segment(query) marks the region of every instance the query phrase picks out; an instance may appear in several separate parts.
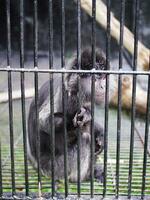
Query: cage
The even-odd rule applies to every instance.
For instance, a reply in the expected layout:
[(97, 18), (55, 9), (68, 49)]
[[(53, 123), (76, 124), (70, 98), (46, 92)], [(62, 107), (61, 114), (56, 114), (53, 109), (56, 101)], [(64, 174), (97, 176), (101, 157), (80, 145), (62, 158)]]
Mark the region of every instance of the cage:
[[(0, 122), (1, 126), (0, 131), (0, 199), (76, 199), (80, 198), (87, 199), (150, 199), (150, 142), (149, 138), (150, 98), (149, 50), (143, 44), (139, 42), (142, 25), (140, 20), (142, 16), (142, 8), (140, 0), (124, 0), (116, 1), (115, 5), (119, 11), (118, 21), (112, 13), (112, 5), (113, 1), (109, 0), (104, 1), (100, 0), (55, 1), (49, 0), (43, 2), (39, 0), (29, 1), (21, 0), (17, 2), (9, 0), (4, 0), (0, 2), (2, 10), (0, 23), (2, 27), (0, 44), (1, 50), (0, 79)], [(104, 150), (100, 155), (97, 162), (103, 164), (104, 172), (103, 182), (97, 182), (94, 178), (94, 145), (93, 133), (91, 136), (91, 153), (90, 180), (81, 182), (80, 171), (82, 167), (80, 161), (80, 137), (78, 134), (78, 156), (76, 161), (78, 168), (77, 175), (78, 179), (75, 183), (69, 182), (67, 174), (68, 161), (67, 152), (68, 151), (67, 140), (68, 135), (66, 127), (66, 101), (65, 74), (90, 74), (92, 91), (91, 100), (91, 133), (92, 133), (96, 116), (104, 127)], [(28, 160), (27, 149), (27, 121), (29, 106), (31, 101), (31, 97), (35, 98), (36, 114), (37, 138), (37, 147), (40, 148), (39, 125), (39, 110), (38, 106), (40, 85), (46, 80), (50, 80), (50, 93), (56, 92), (53, 89), (53, 75), (58, 74), (62, 75), (63, 117), (64, 124), (62, 132), (65, 141), (64, 148), (64, 179), (59, 182), (55, 188), (55, 169), (52, 165), (52, 178), (46, 177), (41, 174), (39, 160), (37, 170), (36, 171)], [(96, 30), (99, 22), (102, 26), (102, 41), (105, 37), (104, 43), (106, 54), (106, 70), (85, 70), (81, 69), (81, 48), (85, 33), (88, 29), (90, 36), (86, 36), (86, 42), (92, 49), (92, 65), (95, 66), (96, 58), (96, 49), (103, 41), (99, 43), (99, 32)], [(103, 107), (94, 107), (95, 85), (95, 74), (106, 74), (105, 103)], [(71, 52), (76, 52), (79, 69), (73, 69), (71, 70), (66, 68), (66, 53), (69, 41), (68, 37), (75, 47), (71, 48)], [(125, 14), (130, 3), (131, 15), (132, 20), (129, 19), (131, 32), (125, 26)], [(116, 47), (119, 55), (115, 61), (116, 68), (112, 70), (110, 62), (112, 58), (111, 53)], [(53, 129), (52, 140), (53, 146), (52, 163), (55, 159), (55, 133)], [(67, 33), (72, 13), (74, 17), (73, 24), (69, 33)], [(86, 23), (90, 24), (88, 28), (82, 31), (82, 26), (85, 26), (82, 17), (86, 18)], [(139, 80), (144, 80), (145, 91), (139, 87)], [(111, 86), (115, 87), (115, 96), (110, 97), (110, 90)], [(53, 109), (54, 103), (54, 99), (50, 97), (49, 102)], [(70, 12), (65, 10), (69, 3), (74, 5), (70, 8)], [(46, 23), (41, 20), (40, 15), (46, 15)], [(115, 41), (111, 41), (111, 37), (117, 38), (118, 46)], [(54, 48), (61, 48), (57, 55)], [(117, 107), (115, 109), (110, 106), (111, 103)], [(68, 57), (72, 57), (73, 53), (68, 53)], [(128, 89), (124, 96), (124, 87)], [(138, 110), (142, 115), (142, 117), (137, 115)], [(60, 24), (55, 20), (58, 16)], [(112, 81), (115, 76), (115, 86)], [(38, 151), (38, 160), (41, 154)], [(115, 45), (111, 48), (111, 42)], [(128, 67), (123, 69), (124, 64)], [(139, 104), (138, 98), (142, 99)], [(148, 2), (146, 7), (150, 8)], [(54, 110), (52, 109), (52, 115), (54, 115)], [(45, 42), (43, 47), (42, 39)], [(51, 123), (52, 128), (55, 125)]]

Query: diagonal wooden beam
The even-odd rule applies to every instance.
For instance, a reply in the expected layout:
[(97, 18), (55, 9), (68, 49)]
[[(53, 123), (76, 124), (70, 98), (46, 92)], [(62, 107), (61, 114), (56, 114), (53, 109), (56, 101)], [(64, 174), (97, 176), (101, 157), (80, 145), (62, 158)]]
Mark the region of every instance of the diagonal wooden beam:
[[(138, 67), (143, 70), (149, 70), (149, 60), (150, 50), (146, 47), (139, 41), (138, 44)], [(107, 29), (107, 10), (106, 6), (101, 0), (97, 0), (96, 3), (96, 21), (105, 29)], [(124, 37), (123, 44), (126, 49), (133, 55), (134, 53), (134, 36), (132, 32), (125, 26), (124, 27)], [(120, 32), (120, 23), (114, 16), (112, 12), (111, 13), (111, 36), (115, 38), (119, 44)], [(92, 0), (81, 0), (81, 5), (82, 9), (86, 11), (86, 13), (92, 16)]]

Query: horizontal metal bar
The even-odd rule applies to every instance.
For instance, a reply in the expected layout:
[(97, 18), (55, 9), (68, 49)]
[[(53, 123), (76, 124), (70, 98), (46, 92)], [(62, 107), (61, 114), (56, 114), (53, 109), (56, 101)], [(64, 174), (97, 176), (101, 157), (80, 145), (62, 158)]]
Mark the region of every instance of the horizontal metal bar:
[[(74, 192), (73, 192), (68, 195), (68, 199), (72, 199), (76, 200), (79, 198), (76, 198), (73, 196), (77, 194)], [(19, 199), (23, 199), (25, 197), (21, 194), (23, 193), (19, 193), (16, 195), (14, 196)], [(95, 194), (95, 198), (94, 198), (95, 200), (102, 199), (102, 195), (100, 194)], [(12, 195), (11, 197), (10, 193), (7, 193), (4, 197), (4, 199), (11, 199)], [(139, 195), (134, 195), (132, 198), (132, 200), (140, 200), (140, 199)], [(107, 199), (112, 200), (115, 198), (113, 193), (111, 193)], [(51, 197), (50, 195), (44, 194), (43, 197), (43, 199), (50, 199)], [(89, 194), (83, 193), (83, 199), (85, 199), (89, 198)], [(32, 194), (31, 197), (33, 199), (37, 199), (37, 195), (36, 194)], [(121, 197), (120, 199), (127, 200), (128, 200), (128, 199), (125, 194), (122, 199)], [(149, 200), (149, 196), (146, 196), (144, 200)], [(61, 200), (65, 200), (67, 198), (63, 197), (62, 196)], [(62, 195), (65, 193), (61, 193)]]
[(0, 72), (6, 72), (4, 71), (9, 72), (9, 71), (14, 72), (23, 72), (30, 73), (34, 72), (45, 73), (61, 73), (59, 74), (68, 73), (73, 73), (82, 74), (80, 73), (89, 74), (99, 74), (97, 73), (104, 74), (113, 74), (120, 75), (118, 74), (125, 75), (150, 75), (150, 71), (132, 71), (126, 70), (128, 71), (116, 70), (94, 70), (96, 69), (90, 70), (76, 70), (60, 69), (43, 69), (35, 68), (31, 69), (30, 67), (30, 69), (18, 68), (13, 68), (7, 67), (9, 68), (0, 68)]

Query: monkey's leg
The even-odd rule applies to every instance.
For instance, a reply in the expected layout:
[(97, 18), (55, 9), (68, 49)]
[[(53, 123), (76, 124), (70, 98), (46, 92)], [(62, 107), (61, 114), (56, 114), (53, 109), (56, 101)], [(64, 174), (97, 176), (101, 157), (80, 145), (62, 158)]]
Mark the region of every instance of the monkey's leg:
[(104, 181), (104, 174), (102, 166), (100, 164), (96, 164), (94, 168), (94, 176), (96, 180), (97, 181), (103, 183)]
[(94, 124), (94, 129), (95, 143), (95, 155), (99, 155), (103, 150), (104, 146), (104, 131), (102, 127), (96, 122)]
[[(94, 177), (97, 182), (103, 183), (104, 181), (104, 174), (102, 166), (99, 164), (95, 164), (94, 167)], [(86, 181), (90, 181), (91, 174), (90, 176), (91, 172), (90, 174), (90, 164), (89, 166), (89, 170), (88, 168), (87, 174), (85, 179)]]
[[(101, 153), (103, 151), (104, 143), (104, 132), (102, 127), (96, 122), (95, 121), (94, 127), (95, 143), (95, 161), (96, 163), (97, 158)], [(102, 166), (99, 164), (97, 164), (95, 163), (94, 171), (94, 175), (95, 179), (99, 182), (103, 182), (104, 180), (104, 175)]]
[[(55, 158), (53, 162), (54, 162), (54, 178), (56, 182), (64, 178), (64, 155), (62, 154), (63, 155), (59, 155), (55, 156)], [(48, 177), (51, 177), (52, 173), (52, 162), (50, 152), (49, 155), (47, 151), (47, 155), (43, 154), (44, 155), (41, 155), (40, 161), (40, 165), (42, 174)]]

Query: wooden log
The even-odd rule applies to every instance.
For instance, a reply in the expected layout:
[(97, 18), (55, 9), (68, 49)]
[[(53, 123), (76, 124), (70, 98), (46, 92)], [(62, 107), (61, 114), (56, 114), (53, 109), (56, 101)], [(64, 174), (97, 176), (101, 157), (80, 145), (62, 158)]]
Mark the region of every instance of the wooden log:
[[(129, 110), (131, 110), (132, 104), (132, 77), (128, 75), (122, 77), (122, 108)], [(136, 111), (139, 113), (144, 114), (146, 113), (147, 97), (147, 92), (142, 89), (138, 83), (137, 84), (136, 104)], [(117, 107), (118, 105), (118, 85), (117, 81), (116, 76), (112, 76), (114, 77), (110, 79), (112, 87), (113, 88), (110, 97), (110, 105)], [(32, 98), (34, 95), (35, 88), (30, 88), (25, 90), (25, 98)], [(8, 102), (8, 93), (6, 92), (2, 93), (0, 93), (0, 103), (4, 103)], [(17, 90), (12, 92), (12, 99), (15, 100), (19, 100), (21, 97), (21, 90)]]
[[(149, 70), (149, 60), (150, 50), (147, 48), (139, 41), (138, 44), (138, 65), (140, 69), (145, 70)], [(107, 10), (106, 6), (101, 0), (97, 0), (96, 3), (96, 21), (105, 29), (107, 29)], [(133, 55), (134, 53), (134, 36), (130, 30), (125, 26), (124, 27), (124, 35), (123, 44), (126, 49)], [(120, 23), (114, 16), (112, 12), (111, 13), (111, 36), (115, 38), (119, 44), (120, 32)], [(81, 6), (91, 17), (92, 15), (92, 0), (81, 0)]]
[[(31, 89), (26, 89), (25, 92), (25, 98), (30, 98), (34, 96), (34, 93), (35, 89), (33, 88), (29, 88)], [(5, 93), (0, 93), (0, 103), (3, 103), (8, 102), (8, 92), (3, 92)], [(12, 91), (12, 99), (15, 100), (22, 98), (21, 97), (21, 90), (14, 90), (16, 91)]]
[[(126, 109), (127, 110), (131, 110), (132, 106), (132, 76), (127, 75), (122, 77), (122, 108)], [(136, 85), (136, 102), (135, 100), (136, 111), (137, 113), (144, 114), (146, 113), (147, 105), (147, 91), (143, 90), (139, 84), (138, 82)], [(117, 107), (118, 105), (118, 82), (119, 81), (115, 80), (113, 85), (115, 89), (110, 98), (110, 105)]]

